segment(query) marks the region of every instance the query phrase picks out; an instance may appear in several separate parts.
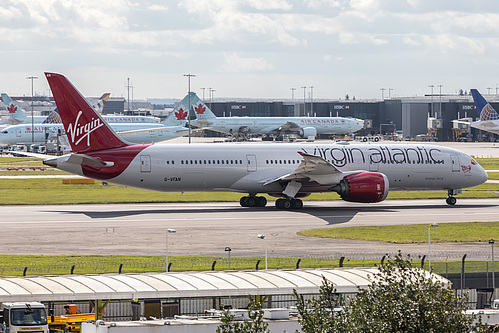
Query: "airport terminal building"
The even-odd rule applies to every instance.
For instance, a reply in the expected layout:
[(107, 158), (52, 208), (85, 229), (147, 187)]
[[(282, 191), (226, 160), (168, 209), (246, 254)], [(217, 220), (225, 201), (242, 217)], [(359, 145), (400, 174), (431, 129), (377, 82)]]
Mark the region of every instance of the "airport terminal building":
[[(239, 116), (244, 117), (267, 116), (271, 117), (284, 116), (309, 116), (326, 117), (333, 116), (352, 117), (365, 120), (366, 128), (357, 134), (362, 135), (388, 134), (394, 131), (402, 134), (404, 138), (415, 138), (419, 135), (430, 135), (439, 141), (494, 141), (499, 140), (497, 135), (473, 129), (462, 122), (467, 121), (475, 121), (478, 117), (471, 95), (441, 95), (429, 95), (418, 97), (409, 97), (370, 101), (352, 100), (342, 100), (292, 101), (223, 101), (205, 102), (217, 116)], [(499, 98), (495, 95), (484, 95), (495, 109), (499, 111)], [(461, 123), (455, 121), (460, 119)]]
[[(298, 100), (259, 100), (229, 99), (206, 100), (205, 102), (216, 116), (251, 117), (282, 117), (305, 116), (330, 117), (335, 116), (359, 118), (365, 121), (365, 128), (356, 134), (360, 136), (397, 133), (408, 139), (448, 141), (499, 141), (499, 136), (472, 128), (464, 123), (477, 120), (478, 116), (471, 95), (441, 95), (436, 94), (427, 96), (393, 98), (382, 100)], [(176, 105), (172, 105), (133, 102), (128, 104), (124, 97), (111, 97), (103, 110), (103, 114), (120, 114), (155, 115), (164, 118)], [(35, 96), (35, 111), (48, 115), (55, 106), (52, 98)], [(499, 95), (491, 94), (483, 96), (497, 110), (499, 110)], [(6, 115), (4, 105), (0, 102), (0, 110)], [(24, 97), (24, 102), (29, 102), (29, 98)], [(29, 111), (26, 103), (22, 107)], [(43, 103), (43, 110), (37, 106)], [(46, 106), (51, 102), (52, 107)], [(132, 107), (134, 111), (128, 111)]]

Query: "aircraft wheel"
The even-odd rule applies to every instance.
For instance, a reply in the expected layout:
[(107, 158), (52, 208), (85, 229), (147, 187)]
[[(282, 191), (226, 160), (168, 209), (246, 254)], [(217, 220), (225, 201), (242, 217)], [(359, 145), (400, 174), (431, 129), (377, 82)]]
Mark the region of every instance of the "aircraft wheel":
[(282, 199), (277, 199), (275, 202), (275, 204), (276, 208), (281, 209), (282, 209), (281, 202), (284, 200)]
[(450, 198), (449, 196), (446, 200), (446, 203), (449, 205), (455, 205), (457, 201), (457, 199), (456, 198), (451, 196)]
[(255, 197), (253, 196), (248, 196), (250, 197), (246, 197), (246, 206), (249, 207), (254, 207), (256, 206), (256, 202), (257, 202)]
[(267, 199), (265, 197), (261, 196), (260, 197), (256, 197), (257, 207), (265, 207), (267, 203)]
[(293, 209), (301, 209), (303, 206), (303, 201), (300, 199), (293, 199), (292, 201), (293, 205)]
[(241, 207), (248, 207), (247, 203), (247, 199), (250, 197), (241, 197), (240, 202)]
[(282, 209), (288, 210), (292, 208), (293, 208), (293, 204), (292, 199), (282, 199), (280, 205)]

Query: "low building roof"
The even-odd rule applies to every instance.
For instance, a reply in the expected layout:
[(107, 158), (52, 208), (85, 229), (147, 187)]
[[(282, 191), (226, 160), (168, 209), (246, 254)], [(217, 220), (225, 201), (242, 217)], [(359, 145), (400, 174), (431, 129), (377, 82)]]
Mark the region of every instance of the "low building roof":
[[(118, 274), (90, 275), (74, 275), (23, 277), (0, 277), (0, 302), (19, 301), (71, 301), (103, 299), (107, 300), (130, 299), (175, 298), (244, 296), (249, 295), (281, 295), (292, 294), (294, 289), (301, 294), (318, 294), (324, 277), (334, 284), (338, 293), (356, 293), (359, 288), (365, 289), (372, 281), (374, 274), (378, 273), (378, 268), (338, 268), (334, 269), (267, 270), (255, 271), (222, 271), (166, 273)], [(435, 278), (450, 286), (450, 281), (434, 274)]]

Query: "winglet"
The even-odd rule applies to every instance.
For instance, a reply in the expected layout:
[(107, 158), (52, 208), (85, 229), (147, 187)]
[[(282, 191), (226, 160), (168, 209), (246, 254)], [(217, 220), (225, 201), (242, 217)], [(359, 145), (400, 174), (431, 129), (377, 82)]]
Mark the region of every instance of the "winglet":
[(45, 73), (48, 82), (52, 92), (70, 144), (74, 153), (129, 146), (125, 142), (121, 140), (102, 118), (95, 111), (88, 103), (87, 101), (64, 75), (53, 73)]
[(480, 121), (489, 120), (499, 120), (499, 115), (494, 109), (485, 99), (478, 91), (477, 89), (470, 89), (471, 93), (478, 112)]

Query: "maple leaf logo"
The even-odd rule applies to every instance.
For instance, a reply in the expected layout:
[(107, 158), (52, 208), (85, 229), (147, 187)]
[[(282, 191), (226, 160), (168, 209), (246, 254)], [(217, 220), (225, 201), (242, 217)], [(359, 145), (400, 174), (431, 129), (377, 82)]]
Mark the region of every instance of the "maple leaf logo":
[(206, 107), (203, 107), (200, 103), (198, 106), (194, 108), (197, 115), (198, 114), (204, 114), (206, 110)]
[(187, 111), (186, 113), (181, 107), (178, 112), (175, 112), (175, 116), (177, 119), (178, 120), (186, 120), (187, 115)]
[(9, 113), (9, 114), (14, 113), (17, 111), (17, 107), (16, 107), (12, 104), (7, 108)]

